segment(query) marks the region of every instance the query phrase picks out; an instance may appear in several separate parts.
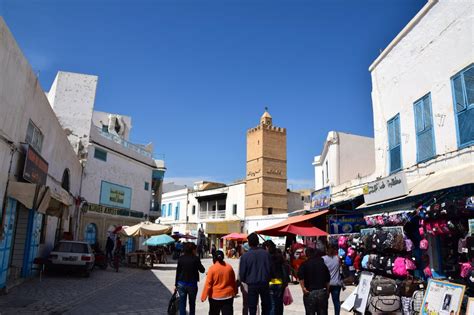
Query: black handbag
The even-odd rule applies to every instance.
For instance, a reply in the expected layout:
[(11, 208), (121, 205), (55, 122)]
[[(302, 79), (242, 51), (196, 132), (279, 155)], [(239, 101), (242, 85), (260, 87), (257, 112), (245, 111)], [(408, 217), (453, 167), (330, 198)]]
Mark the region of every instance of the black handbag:
[(179, 311), (179, 296), (176, 290), (171, 297), (170, 301), (169, 301), (167, 314), (170, 315), (177, 315)]

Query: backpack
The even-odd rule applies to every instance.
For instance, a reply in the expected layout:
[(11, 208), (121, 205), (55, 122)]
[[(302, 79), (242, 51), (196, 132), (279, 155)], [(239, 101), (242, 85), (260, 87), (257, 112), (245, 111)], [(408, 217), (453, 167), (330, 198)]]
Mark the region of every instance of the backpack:
[(424, 285), (423, 281), (419, 280), (411, 279), (407, 279), (402, 282), (402, 284), (400, 288), (400, 292), (401, 296), (411, 298), (415, 292), (416, 291), (422, 289), (424, 289)]
[(365, 269), (368, 269), (369, 255), (366, 255), (362, 257), (361, 263), (361, 267)]
[(343, 236), (340, 236), (338, 240), (338, 244), (339, 248), (341, 248), (346, 249), (348, 245), (347, 242), (348, 241), (347, 237)]
[(405, 249), (405, 242), (403, 234), (398, 233), (394, 235), (393, 248), (396, 250), (400, 251), (404, 251)]
[(410, 259), (405, 258), (401, 257), (397, 257), (394, 262), (393, 267), (393, 274), (397, 276), (406, 277), (408, 274), (408, 270), (415, 270), (416, 266), (414, 262)]
[(372, 280), (371, 285), (371, 287), (370, 291), (372, 296), (389, 296), (396, 295), (397, 293), (397, 284), (395, 280), (385, 277), (379, 276), (375, 276)]
[(423, 304), (423, 300), (425, 292), (424, 290), (418, 290), (414, 292), (412, 298), (412, 310), (413, 314), (419, 314), (419, 312), (421, 309)]
[(389, 296), (371, 296), (368, 305), (368, 311), (372, 314), (384, 314), (397, 312), (401, 312), (401, 302), (399, 297), (395, 295), (391, 295)]
[(407, 238), (405, 240), (405, 245), (406, 251), (410, 251), (409, 252), (413, 250), (413, 245), (414, 245), (411, 239)]
[(460, 275), (462, 278), (466, 278), (470, 275), (473, 268), (471, 264), (468, 262), (464, 262), (466, 263), (462, 263), (460, 269)]

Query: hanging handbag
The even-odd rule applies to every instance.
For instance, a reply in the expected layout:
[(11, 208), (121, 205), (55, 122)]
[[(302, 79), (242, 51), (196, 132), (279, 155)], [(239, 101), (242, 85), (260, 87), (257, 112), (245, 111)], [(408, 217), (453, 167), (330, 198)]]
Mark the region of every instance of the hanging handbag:
[(283, 304), (286, 306), (291, 305), (293, 302), (293, 298), (289, 289), (287, 285), (284, 290), (283, 297)]
[(168, 307), (167, 314), (170, 315), (177, 315), (179, 311), (179, 296), (177, 291), (175, 290), (169, 302)]

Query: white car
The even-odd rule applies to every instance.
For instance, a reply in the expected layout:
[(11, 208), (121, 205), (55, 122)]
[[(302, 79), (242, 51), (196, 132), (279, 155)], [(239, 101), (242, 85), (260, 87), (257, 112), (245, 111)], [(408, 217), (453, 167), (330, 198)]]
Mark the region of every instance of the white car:
[(94, 267), (95, 258), (91, 246), (87, 242), (75, 241), (69, 241), (61, 240), (51, 252), (48, 259), (48, 270), (81, 271), (87, 278)]

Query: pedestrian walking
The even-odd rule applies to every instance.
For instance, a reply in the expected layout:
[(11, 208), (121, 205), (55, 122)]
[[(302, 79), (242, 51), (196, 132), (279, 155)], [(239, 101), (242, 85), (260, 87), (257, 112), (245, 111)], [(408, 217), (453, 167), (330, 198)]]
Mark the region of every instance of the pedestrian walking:
[(208, 271), (204, 288), (202, 293), (201, 300), (203, 303), (209, 297), (209, 307), (210, 305), (209, 315), (233, 315), (233, 305), (234, 297), (237, 293), (237, 288), (234, 270), (231, 265), (224, 262), (224, 254), (221, 250), (217, 250), (213, 260), (214, 264), (210, 267)]
[(306, 315), (328, 315), (328, 294), (330, 278), (329, 271), (322, 258), (323, 252), (319, 249), (316, 250), (309, 247), (306, 250), (307, 261), (303, 262), (298, 271), (298, 276), (303, 293), (303, 300), (306, 312)]
[(263, 315), (269, 315), (270, 307), (270, 303), (269, 282), (271, 278), (271, 269), (270, 265), (271, 258), (269, 253), (264, 249), (259, 247), (259, 239), (257, 234), (253, 233), (248, 236), (248, 243), (251, 249), (240, 258), (239, 274), (241, 282), (247, 284), (248, 290), (248, 295), (247, 299), (249, 312), (250, 315), (256, 315), (259, 298), (261, 299), (261, 310)]
[(111, 262), (112, 260), (112, 255), (114, 247), (114, 242), (111, 237), (112, 236), (108, 235), (107, 238), (105, 249), (106, 249), (106, 258), (108, 262)]
[(189, 300), (189, 315), (195, 315), (195, 303), (198, 289), (199, 273), (204, 273), (205, 269), (200, 260), (196, 255), (196, 245), (192, 243), (186, 243), (184, 247), (184, 254), (178, 260), (176, 273), (175, 288), (178, 292), (180, 297), (179, 302), (180, 315), (186, 315), (186, 308), (187, 300)]
[(269, 283), (270, 305), (270, 315), (282, 315), (284, 307), (283, 304), (283, 294), (285, 289), (288, 285), (289, 281), (289, 266), (286, 264), (285, 259), (281, 250), (277, 248), (273, 241), (269, 240), (264, 243), (267, 250), (271, 256), (271, 279)]
[(214, 257), (216, 253), (216, 248), (215, 244), (212, 244), (211, 249), (211, 253), (212, 257)]
[(343, 284), (341, 277), (341, 273), (340, 268), (341, 266), (340, 259), (338, 256), (338, 246), (335, 244), (329, 244), (328, 246), (327, 255), (324, 256), (323, 259), (329, 271), (330, 275), (329, 292), (332, 298), (334, 306), (334, 314), (339, 315), (341, 307), (340, 296), (341, 291)]

